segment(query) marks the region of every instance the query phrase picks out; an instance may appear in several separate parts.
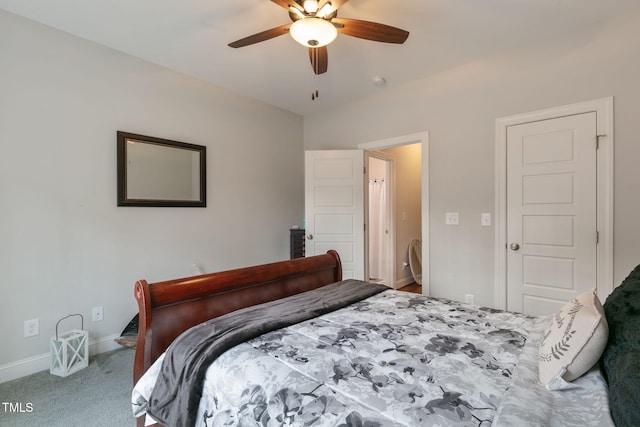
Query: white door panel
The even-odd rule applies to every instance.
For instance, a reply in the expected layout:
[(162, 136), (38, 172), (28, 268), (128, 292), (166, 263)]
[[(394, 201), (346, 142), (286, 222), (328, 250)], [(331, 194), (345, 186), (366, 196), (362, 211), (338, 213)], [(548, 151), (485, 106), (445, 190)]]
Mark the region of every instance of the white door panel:
[(324, 253), (333, 248), (339, 253), (343, 266), (343, 277), (364, 280), (364, 196), (363, 192), (364, 174), (364, 150), (313, 150), (305, 152), (305, 204), (306, 238), (305, 254), (310, 256)]
[(596, 287), (597, 172), (596, 167), (596, 112), (592, 112), (509, 126), (507, 130), (507, 239), (509, 247), (507, 257), (507, 309), (536, 315), (553, 313), (577, 294)]

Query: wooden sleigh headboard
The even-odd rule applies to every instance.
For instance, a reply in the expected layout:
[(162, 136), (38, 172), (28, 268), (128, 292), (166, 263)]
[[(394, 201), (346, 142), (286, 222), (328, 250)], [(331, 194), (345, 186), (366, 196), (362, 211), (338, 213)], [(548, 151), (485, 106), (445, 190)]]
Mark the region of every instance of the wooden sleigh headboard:
[(144, 280), (137, 281), (134, 288), (134, 294), (139, 306), (139, 327), (134, 366), (134, 384), (167, 348), (176, 337), (189, 328), (205, 321), (242, 308), (259, 304), (282, 298), (317, 288), (342, 280), (342, 267), (338, 253), (332, 250), (323, 255), (302, 258), (161, 282), (148, 283)]

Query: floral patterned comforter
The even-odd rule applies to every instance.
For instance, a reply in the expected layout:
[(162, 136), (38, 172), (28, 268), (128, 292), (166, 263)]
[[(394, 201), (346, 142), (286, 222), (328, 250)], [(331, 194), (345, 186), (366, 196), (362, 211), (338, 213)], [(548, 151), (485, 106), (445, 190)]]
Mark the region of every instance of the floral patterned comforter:
[[(537, 347), (542, 331), (543, 319), (396, 291), (389, 290), (337, 311), (279, 330), (268, 333), (228, 350), (209, 367), (198, 412), (197, 426), (459, 426), (490, 426), (494, 419), (509, 427), (528, 419), (531, 425), (612, 425), (608, 413), (605, 384), (597, 369), (584, 376), (574, 390), (551, 393), (537, 383)], [(142, 415), (161, 362), (161, 357), (136, 385), (133, 394), (133, 408), (136, 415)], [(583, 415), (580, 420), (572, 418), (578, 411)], [(519, 365), (520, 358), (525, 355), (527, 359)]]

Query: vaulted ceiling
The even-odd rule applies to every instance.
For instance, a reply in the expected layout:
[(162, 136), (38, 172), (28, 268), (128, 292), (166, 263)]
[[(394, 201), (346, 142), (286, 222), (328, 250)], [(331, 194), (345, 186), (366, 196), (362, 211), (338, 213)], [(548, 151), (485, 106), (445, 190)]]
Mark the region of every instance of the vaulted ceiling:
[[(340, 35), (328, 48), (328, 72), (317, 76), (312, 72), (306, 48), (298, 44), (287, 35), (237, 49), (227, 47), (228, 43), (249, 35), (290, 22), (288, 12), (270, 0), (100, 0), (0, 0), (0, 8), (83, 38), (175, 70), (296, 113), (304, 115), (350, 102), (407, 82), (446, 71), (478, 59), (517, 52), (523, 48), (566, 40), (587, 39), (596, 35), (599, 29), (617, 17), (640, 7), (639, 0), (350, 0), (339, 9), (338, 16), (384, 23), (410, 31), (409, 39), (402, 45), (381, 43)], [(377, 76), (385, 79), (385, 85), (373, 84)], [(312, 101), (311, 92), (319, 89), (319, 97)]]

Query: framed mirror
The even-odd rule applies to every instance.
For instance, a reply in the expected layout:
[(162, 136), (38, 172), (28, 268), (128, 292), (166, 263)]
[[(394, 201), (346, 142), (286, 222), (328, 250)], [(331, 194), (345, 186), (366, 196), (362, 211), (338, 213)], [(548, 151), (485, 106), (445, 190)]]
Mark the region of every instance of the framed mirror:
[(192, 144), (118, 131), (117, 136), (117, 206), (178, 207), (206, 207), (206, 147)]

